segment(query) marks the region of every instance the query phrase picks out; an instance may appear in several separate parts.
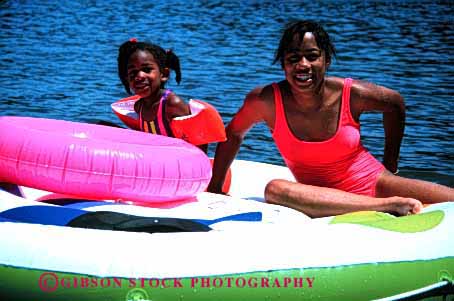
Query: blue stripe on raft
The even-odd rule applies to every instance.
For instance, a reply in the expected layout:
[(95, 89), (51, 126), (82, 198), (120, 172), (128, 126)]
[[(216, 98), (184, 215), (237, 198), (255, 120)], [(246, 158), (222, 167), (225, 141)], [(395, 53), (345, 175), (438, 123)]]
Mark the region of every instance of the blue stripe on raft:
[[(243, 213), (227, 216), (212, 220), (196, 219), (192, 219), (193, 221), (201, 223), (208, 226), (212, 224), (224, 221), (262, 221), (262, 212), (246, 212), (248, 213)], [(64, 205), (65, 208), (84, 209), (98, 206), (113, 205), (125, 205), (120, 203), (96, 201), (86, 201), (88, 202), (71, 203), (73, 204)]]
[[(50, 225), (62, 226), (66, 226), (69, 222), (78, 217), (89, 212), (83, 210), (71, 208), (55, 206), (35, 206), (26, 206), (13, 208), (0, 213), (0, 221), (9, 221), (14, 222), (14, 221), (26, 223)], [(208, 226), (219, 222), (228, 221), (246, 221), (253, 222), (262, 220), (262, 212), (247, 212), (245, 213), (236, 214), (210, 220), (204, 219), (191, 219), (191, 220)], [(93, 205), (93, 202), (85, 202)], [(98, 202), (105, 205), (105, 202)]]
[(14, 220), (1, 217), (0, 218), (0, 222), (19, 222)]
[(87, 213), (87, 211), (76, 209), (53, 206), (38, 206), (28, 206), (18, 207), (7, 210), (0, 213), (0, 218), (9, 219), (21, 222), (28, 223), (49, 225), (66, 226), (70, 221), (79, 216)]
[(213, 224), (216, 223), (226, 221), (261, 221), (262, 219), (262, 213), (260, 212), (249, 212), (245, 213), (241, 213), (223, 217), (211, 220), (197, 219), (193, 219), (193, 221), (201, 223), (208, 226)]
[(71, 204), (65, 205), (63, 206), (66, 208), (80, 209), (84, 209), (98, 206), (113, 205), (123, 205), (125, 204), (111, 202), (95, 201), (86, 201), (82, 202), (76, 202)]

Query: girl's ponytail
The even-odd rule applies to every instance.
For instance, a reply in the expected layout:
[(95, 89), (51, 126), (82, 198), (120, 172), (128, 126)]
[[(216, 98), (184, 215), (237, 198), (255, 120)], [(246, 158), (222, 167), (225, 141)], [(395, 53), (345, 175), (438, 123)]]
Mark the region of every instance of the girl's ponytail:
[(182, 75), (181, 74), (180, 62), (178, 57), (171, 49), (167, 49), (169, 50), (166, 50), (166, 66), (170, 69), (174, 70), (176, 75), (176, 79), (175, 77), (177, 83), (180, 84)]

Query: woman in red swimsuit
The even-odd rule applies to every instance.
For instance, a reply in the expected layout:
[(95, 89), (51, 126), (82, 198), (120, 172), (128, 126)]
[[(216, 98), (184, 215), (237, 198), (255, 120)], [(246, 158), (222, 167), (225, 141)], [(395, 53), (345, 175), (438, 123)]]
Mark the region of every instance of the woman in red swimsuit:
[[(387, 88), (347, 78), (329, 77), (325, 74), (336, 52), (327, 34), (318, 23), (307, 21), (299, 21), (288, 25), (281, 39), (274, 62), (280, 61), (285, 77), (284, 81), (256, 88), (247, 95), (243, 105), (227, 127), (228, 140), (217, 147), (212, 180), (207, 191), (218, 192), (226, 171), (238, 151), (245, 134), (256, 123), (265, 122), (272, 133), (273, 138), (284, 160), (298, 182), (272, 180), (265, 189), (265, 198), (267, 202), (283, 205), (297, 209), (313, 217), (327, 216), (362, 210), (372, 210), (404, 215), (418, 213), (422, 208), (422, 204), (454, 200), (454, 189), (433, 183), (396, 176), (399, 152), (405, 124), (405, 107), (401, 94)], [(385, 144), (383, 165), (378, 161), (361, 145), (359, 119), (361, 114), (370, 111), (382, 111), (384, 116)]]

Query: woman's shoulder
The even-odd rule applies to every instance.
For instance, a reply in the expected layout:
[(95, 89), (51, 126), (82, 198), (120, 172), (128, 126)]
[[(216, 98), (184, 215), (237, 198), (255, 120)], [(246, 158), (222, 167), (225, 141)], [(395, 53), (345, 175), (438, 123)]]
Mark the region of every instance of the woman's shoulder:
[(342, 89), (346, 78), (339, 77), (333, 76), (328, 76), (326, 77), (325, 78), (325, 85), (330, 88), (333, 89)]
[[(359, 96), (363, 96), (376, 94), (378, 90), (383, 90), (384, 87), (378, 85), (368, 81), (354, 78), (349, 78), (352, 80), (351, 89), (351, 97)], [(346, 78), (332, 76), (326, 77), (325, 82), (328, 87), (335, 90), (342, 90), (344, 86)]]
[(350, 104), (353, 117), (358, 120), (361, 113), (367, 111), (382, 111), (386, 110), (390, 107), (398, 106), (402, 106), (404, 101), (400, 93), (395, 90), (364, 80), (354, 80), (351, 91)]
[(272, 84), (262, 86), (258, 86), (253, 89), (247, 94), (245, 99), (245, 103), (264, 104), (268, 103), (274, 99), (274, 94)]
[(360, 99), (367, 100), (365, 99), (379, 100), (383, 98), (395, 97), (400, 96), (398, 92), (394, 90), (389, 88), (366, 80), (357, 79), (353, 81), (351, 92), (352, 97), (356, 97)]
[(272, 84), (261, 86), (256, 86), (246, 97), (242, 109), (250, 114), (251, 118), (255, 118), (257, 120), (263, 120), (272, 125), (275, 122), (270, 122), (274, 115), (274, 92)]
[(325, 79), (325, 83), (330, 86), (335, 87), (343, 87), (346, 80), (348, 79), (352, 80), (352, 89), (367, 89), (373, 86), (371, 85), (376, 86), (376, 85), (370, 82), (363, 80), (351, 77), (345, 77), (327, 76)]

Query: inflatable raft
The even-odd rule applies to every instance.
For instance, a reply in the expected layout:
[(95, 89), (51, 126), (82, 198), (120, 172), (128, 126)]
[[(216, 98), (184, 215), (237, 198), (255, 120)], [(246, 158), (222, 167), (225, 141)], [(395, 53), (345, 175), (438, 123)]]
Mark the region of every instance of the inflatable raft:
[[(197, 195), (197, 200), (166, 209), (105, 202), (66, 201), (66, 205), (53, 205), (41, 202), (36, 202), (35, 198), (46, 199), (47, 192), (23, 187), (24, 197), (19, 197), (4, 191), (0, 192), (0, 250), (0, 291), (5, 300), (294, 300), (415, 300), (404, 299), (452, 293), (454, 262), (454, 207), (452, 203), (437, 204), (425, 208), (423, 214), (401, 217), (375, 212), (361, 212), (319, 219), (311, 219), (292, 209), (260, 202), (260, 189), (246, 193), (246, 199), (203, 192)], [(281, 172), (285, 175), (286, 168), (240, 160), (233, 165), (232, 190), (238, 189), (235, 174), (247, 175), (258, 169), (268, 170), (267, 176)], [(192, 228), (180, 223), (174, 232), (166, 232), (152, 224), (170, 226), (167, 219), (200, 224), (199, 228)], [(113, 212), (121, 215), (115, 217), (121, 224), (115, 229), (105, 228), (104, 214)], [(138, 220), (139, 227), (124, 226)], [(73, 225), (61, 224), (59, 220), (63, 220)]]
[[(262, 202), (265, 183), (274, 178), (293, 178), (287, 168), (267, 164), (236, 160), (232, 166), (230, 197), (203, 192), (210, 177), (209, 159), (195, 147), (182, 141), (164, 137), (156, 150), (161, 156), (149, 157), (139, 142), (153, 135), (130, 131), (63, 123), (55, 139), (48, 138), (56, 133), (43, 126), (54, 121), (31, 119), (1, 118), (0, 124), (14, 127), (0, 133), (0, 179), (21, 184), (17, 190), (0, 191), (0, 300), (289, 300), (413, 300), (433, 296), (445, 296), (453, 293), (454, 257), (454, 204), (448, 203), (427, 206), (421, 214), (401, 217), (375, 212), (359, 212), (333, 217), (312, 219), (292, 209)], [(157, 169), (165, 171), (153, 176), (154, 182), (142, 182), (147, 176), (127, 168), (127, 163), (148, 164), (150, 173)], [(131, 150), (127, 145), (126, 138), (131, 133), (138, 145)], [(43, 144), (29, 134), (37, 129), (48, 144)], [(183, 161), (178, 165), (168, 158), (166, 148)], [(63, 161), (59, 160), (60, 149), (60, 145), (66, 154)], [(163, 199), (160, 192), (147, 190), (150, 186), (165, 192)], [(88, 161), (81, 158), (73, 154), (88, 155)], [(29, 121), (38, 127), (27, 127)]]

